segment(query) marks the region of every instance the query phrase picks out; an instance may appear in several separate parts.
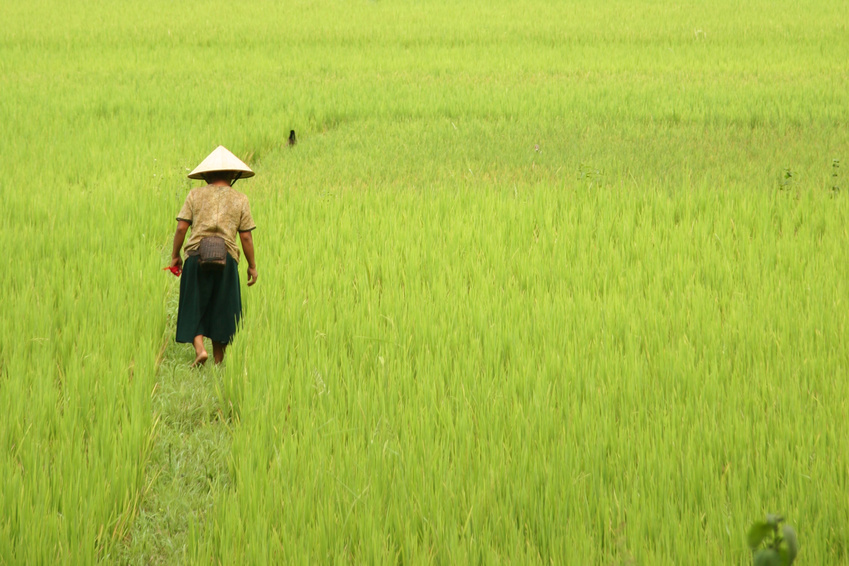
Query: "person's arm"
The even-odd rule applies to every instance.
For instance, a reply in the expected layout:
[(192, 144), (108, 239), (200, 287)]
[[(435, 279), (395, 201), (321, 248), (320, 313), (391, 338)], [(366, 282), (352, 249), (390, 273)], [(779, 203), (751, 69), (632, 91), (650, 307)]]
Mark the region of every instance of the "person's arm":
[(245, 231), (239, 233), (243, 252), (248, 264), (248, 271), (247, 269), (248, 278), (247, 285), (251, 286), (256, 283), (258, 277), (254, 253), (254, 246), (252, 236), (252, 231)]
[(182, 268), (183, 262), (180, 252), (182, 248), (190, 223), (184, 220), (178, 220), (177, 228), (175, 233), (172, 250), (172, 256), (171, 267), (175, 267)]

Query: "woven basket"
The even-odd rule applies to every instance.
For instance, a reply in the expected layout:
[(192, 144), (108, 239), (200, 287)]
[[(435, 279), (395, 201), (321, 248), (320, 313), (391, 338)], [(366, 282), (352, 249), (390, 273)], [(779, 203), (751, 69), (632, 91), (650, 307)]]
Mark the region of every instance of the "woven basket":
[(225, 241), (222, 237), (210, 236), (201, 240), (199, 248), (199, 265), (203, 270), (210, 271), (218, 271), (223, 270), (226, 265), (227, 249)]

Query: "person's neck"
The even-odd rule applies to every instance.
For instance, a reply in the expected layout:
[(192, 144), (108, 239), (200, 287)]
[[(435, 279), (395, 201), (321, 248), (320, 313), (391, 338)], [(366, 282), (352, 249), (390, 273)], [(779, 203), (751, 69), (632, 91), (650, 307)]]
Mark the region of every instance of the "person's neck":
[(229, 187), (230, 185), (229, 181), (223, 180), (216, 180), (209, 184), (215, 186), (222, 186)]

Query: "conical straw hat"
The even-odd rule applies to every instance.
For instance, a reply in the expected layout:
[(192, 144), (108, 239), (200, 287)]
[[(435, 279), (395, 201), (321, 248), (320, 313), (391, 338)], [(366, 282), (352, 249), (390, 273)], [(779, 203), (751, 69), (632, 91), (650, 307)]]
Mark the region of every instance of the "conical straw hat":
[(247, 178), (256, 175), (249, 167), (231, 152), (223, 146), (219, 146), (200, 163), (187, 177), (191, 179), (202, 179), (205, 174), (213, 172), (227, 171), (231, 171), (235, 173), (240, 173), (239, 178)]

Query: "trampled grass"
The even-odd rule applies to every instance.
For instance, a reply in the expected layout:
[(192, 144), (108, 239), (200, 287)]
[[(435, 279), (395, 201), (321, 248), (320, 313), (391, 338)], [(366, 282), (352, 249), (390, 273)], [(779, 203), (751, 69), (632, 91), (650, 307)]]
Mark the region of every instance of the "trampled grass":
[[(156, 478), (146, 474), (161, 437), (157, 357), (168, 334), (165, 305), (174, 289), (160, 267), (189, 184), (184, 174), (219, 143), (247, 159), (258, 175), (236, 186), (249, 195), (257, 224), (259, 286), (244, 290), (246, 322), (213, 389), (230, 428), (227, 487), (215, 491), (213, 508), (188, 529), (186, 548), (176, 554), (197, 563), (747, 563), (744, 530), (767, 511), (783, 512), (799, 531), (802, 564), (847, 563), (849, 447), (841, 426), (847, 412), (847, 184), (849, 36), (841, 2), (676, 3), (627, 0), (606, 3), (548, 2), (522, 7), (507, 2), (255, 2), (242, 7), (213, 0), (189, 5), (166, 3), (69, 5), (54, 1), (2, 5), (0, 48), (0, 235), (11, 247), (0, 259), (0, 391), (1, 563), (145, 562), (130, 538)], [(299, 145), (284, 147), (290, 127), (298, 131)]]

